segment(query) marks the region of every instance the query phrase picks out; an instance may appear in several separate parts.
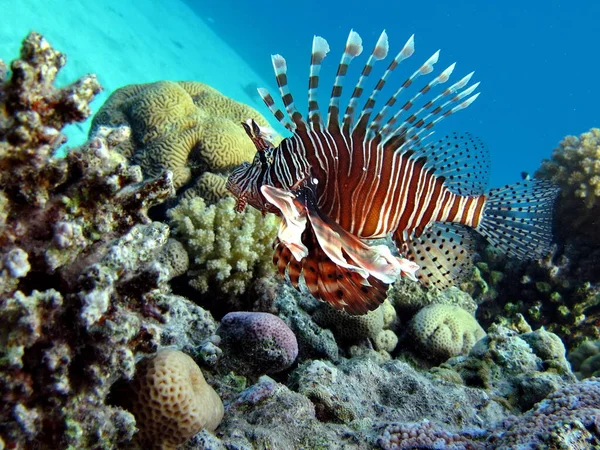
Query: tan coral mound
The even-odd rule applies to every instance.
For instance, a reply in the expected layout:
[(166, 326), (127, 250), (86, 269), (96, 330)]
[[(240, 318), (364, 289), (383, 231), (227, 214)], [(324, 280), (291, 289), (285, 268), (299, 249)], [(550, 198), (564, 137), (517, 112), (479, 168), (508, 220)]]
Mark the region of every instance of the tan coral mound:
[(600, 128), (594, 128), (587, 132), (582, 134), (578, 137), (572, 136), (565, 137), (553, 152), (550, 160), (544, 160), (540, 168), (535, 174), (537, 178), (553, 181), (562, 189), (557, 205), (557, 234), (561, 240), (567, 241), (582, 249), (585, 255), (592, 249), (600, 248), (600, 233), (598, 233), (597, 219), (600, 213)]
[(452, 305), (437, 304), (425, 307), (414, 316), (409, 325), (410, 333), (417, 345), (417, 351), (432, 360), (442, 361), (455, 356), (468, 353), (475, 343), (487, 334), (471, 314), (459, 307)]
[(132, 403), (132, 407), (139, 433), (138, 439), (144, 448), (163, 449), (173, 449), (184, 442), (203, 429), (213, 431), (217, 428), (223, 417), (224, 409), (221, 399), (211, 386), (207, 384), (201, 370), (191, 357), (177, 350), (164, 349), (151, 358), (143, 361), (138, 367), (133, 386), (135, 394)]
[(537, 177), (553, 181), (561, 187), (563, 196), (570, 196), (582, 199), (587, 209), (600, 205), (600, 128), (594, 128), (587, 132), (582, 134), (578, 137), (574, 136), (568, 136), (563, 139), (557, 148), (553, 151), (551, 160), (543, 160), (541, 167), (536, 173)]
[[(155, 83), (125, 86), (112, 94), (93, 119), (90, 135), (95, 135), (101, 127), (116, 127), (127, 125), (132, 129), (131, 137), (119, 150), (141, 166), (146, 176), (152, 177), (166, 169), (173, 171), (175, 188), (179, 188), (204, 172), (222, 174), (245, 161), (251, 161), (257, 151), (240, 124), (251, 117), (264, 127), (269, 123), (254, 109), (224, 96), (214, 89), (199, 82), (181, 82), (161, 81)], [(211, 195), (211, 183), (200, 186), (208, 189), (207, 196)], [(218, 196), (225, 194), (217, 186)]]

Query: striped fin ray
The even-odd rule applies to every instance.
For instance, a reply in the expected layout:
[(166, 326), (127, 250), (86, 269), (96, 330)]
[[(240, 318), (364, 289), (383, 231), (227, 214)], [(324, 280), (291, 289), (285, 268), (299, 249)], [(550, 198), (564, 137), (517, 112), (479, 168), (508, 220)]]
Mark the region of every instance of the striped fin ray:
[(484, 209), (482, 218), (476, 230), (486, 237), (490, 243), (509, 255), (522, 259), (538, 258), (543, 256), (550, 250), (552, 235), (552, 219), (555, 199), (558, 193), (558, 188), (550, 183), (537, 180), (527, 180), (518, 183), (491, 190)]
[[(468, 107), (479, 97), (480, 93), (476, 93), (472, 95), (473, 91), (481, 84), (477, 82), (436, 108), (424, 118), (419, 120), (410, 130), (406, 130), (403, 134), (401, 128), (394, 131), (391, 135), (395, 135), (399, 132), (405, 136), (405, 142), (407, 143), (421, 140), (431, 133), (423, 136), (424, 133), (428, 132), (438, 123), (449, 116)], [(461, 102), (449, 109), (444, 109), (448, 106), (457, 102)], [(429, 122), (425, 123), (428, 119)], [(435, 117), (435, 119), (429, 120)]]
[(287, 64), (285, 59), (282, 55), (271, 55), (274, 70), (281, 98), (288, 114), (296, 126), (300, 128), (306, 128), (306, 125), (301, 114), (298, 111), (295, 106), (294, 100), (288, 86), (287, 69)]
[(439, 58), (440, 49), (438, 50), (419, 67), (410, 77), (406, 79), (393, 95), (389, 99), (372, 121), (369, 127), (370, 132), (378, 132), (380, 123), (390, 107), (392, 107), (396, 102), (398, 97), (402, 92), (413, 84), (414, 80), (423, 75), (426, 75), (432, 72)]
[[(455, 67), (456, 63), (453, 63), (427, 84), (413, 95), (386, 123), (381, 130), (384, 139), (389, 135), (393, 125), (397, 122), (402, 113), (407, 112), (412, 108), (419, 97), (427, 93), (435, 86), (447, 82)], [(416, 113), (407, 118), (403, 125), (406, 124), (410, 124), (416, 121)]]
[(278, 108), (276, 106), (273, 98), (269, 92), (266, 88), (258, 88), (257, 90), (263, 101), (277, 120), (288, 130), (293, 131), (296, 126), (288, 120), (282, 111)]
[(472, 259), (476, 249), (474, 233), (465, 226), (460, 224), (435, 222), (430, 229), (425, 231), (421, 236), (415, 237), (407, 243), (408, 249), (407, 255), (408, 259), (415, 262), (421, 267), (417, 274), (417, 278), (424, 284), (428, 286), (434, 286), (440, 289), (445, 289), (453, 285), (459, 284), (472, 274), (473, 261)]
[(352, 125), (354, 120), (354, 114), (358, 101), (364, 90), (363, 85), (365, 81), (371, 73), (375, 61), (379, 61), (386, 58), (389, 50), (389, 46), (387, 34), (384, 29), (379, 37), (372, 52), (364, 66), (357, 83), (351, 96), (345, 111), (343, 123), (345, 129), (349, 129)]
[(414, 46), (414, 34), (407, 41), (402, 49), (392, 61), (377, 83), (370, 95), (362, 110), (356, 125), (353, 131), (365, 132), (378, 95), (385, 85), (388, 77), (397, 66), (403, 61), (413, 55), (415, 47)]
[(318, 91), (319, 77), (322, 62), (330, 49), (326, 40), (319, 36), (314, 36), (313, 39), (309, 79), (308, 100), (308, 117), (313, 129), (321, 128), (322, 124), (322, 120), (319, 109), (317, 95)]
[(342, 95), (343, 84), (349, 65), (355, 56), (359, 56), (362, 52), (363, 48), (362, 43), (362, 39), (359, 34), (352, 30), (351, 30), (349, 34), (341, 60), (338, 66), (337, 72), (332, 91), (329, 105), (327, 126), (330, 130), (339, 128), (339, 104), (341, 93)]
[(365, 81), (370, 74), (374, 65), (375, 61), (386, 58), (389, 50), (389, 46), (387, 33), (384, 30), (381, 34), (372, 52), (364, 66), (356, 86), (354, 89), (344, 114), (343, 123), (344, 127), (348, 129), (352, 126), (356, 105), (363, 92), (363, 85)]
[[(423, 127), (427, 121), (438, 114), (451, 103), (459, 100), (457, 95), (451, 97), (450, 102), (444, 102), (441, 106), (437, 104), (443, 99), (453, 94), (457, 94), (461, 90), (468, 84), (474, 73), (475, 72), (471, 72), (458, 81), (431, 100), (426, 103), (416, 112), (406, 119), (405, 123), (398, 127), (387, 136), (392, 137), (397, 135), (408, 136), (408, 139), (415, 134), (415, 129)], [(473, 86), (469, 87), (466, 95), (474, 90), (480, 84), (476, 82)], [(431, 110), (428, 114), (417, 120), (417, 118), (423, 114), (426, 110)], [(412, 127), (408, 127), (407, 124), (413, 124)]]

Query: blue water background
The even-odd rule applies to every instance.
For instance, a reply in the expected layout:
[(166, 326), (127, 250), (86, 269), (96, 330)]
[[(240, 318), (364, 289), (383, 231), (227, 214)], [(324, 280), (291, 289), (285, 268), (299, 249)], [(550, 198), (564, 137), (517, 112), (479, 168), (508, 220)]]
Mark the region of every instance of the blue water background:
[[(600, 1), (594, 1), (477, 1), (431, 1), (427, 2), (311, 0), (300, 2), (285, 2), (224, 0), (210, 1), (186, 0), (189, 6), (240, 53), (265, 80), (273, 80), (269, 54), (280, 53), (286, 58), (292, 86), (301, 111), (305, 111), (308, 66), (313, 33), (325, 37), (332, 49), (324, 63), (321, 94), (327, 95), (349, 30), (353, 27), (363, 38), (365, 53), (370, 52), (381, 31), (386, 28), (390, 43), (390, 57), (398, 51), (411, 34), (415, 34), (416, 52), (404, 70), (393, 77), (398, 84), (437, 49), (442, 48), (438, 71), (454, 61), (458, 62), (452, 81), (474, 69), (474, 80), (481, 81), (481, 96), (470, 108), (448, 119), (440, 130), (469, 131), (481, 137), (490, 150), (492, 158), (491, 186), (495, 186), (519, 180), (521, 171), (534, 172), (543, 158), (547, 158), (565, 135), (578, 134), (600, 125), (600, 24)], [(356, 72), (362, 68), (362, 59), (354, 62)], [(378, 65), (381, 71), (388, 63)]]

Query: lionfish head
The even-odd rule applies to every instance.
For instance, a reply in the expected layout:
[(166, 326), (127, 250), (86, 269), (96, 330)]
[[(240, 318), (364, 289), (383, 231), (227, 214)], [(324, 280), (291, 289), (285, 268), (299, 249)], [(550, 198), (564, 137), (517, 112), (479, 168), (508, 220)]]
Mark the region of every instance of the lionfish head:
[(237, 199), (236, 210), (241, 211), (249, 204), (262, 212), (275, 212), (276, 210), (265, 198), (262, 194), (260, 188), (264, 184), (271, 165), (273, 161), (273, 144), (267, 139), (268, 133), (253, 120), (250, 119), (242, 124), (246, 132), (257, 148), (257, 151), (252, 162), (244, 162), (233, 170), (227, 180), (226, 187)]

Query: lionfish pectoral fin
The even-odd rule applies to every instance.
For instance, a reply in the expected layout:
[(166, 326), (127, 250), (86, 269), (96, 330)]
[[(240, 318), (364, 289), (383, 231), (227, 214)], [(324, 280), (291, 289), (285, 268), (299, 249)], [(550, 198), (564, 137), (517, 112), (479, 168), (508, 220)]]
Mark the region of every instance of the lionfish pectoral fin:
[(399, 235), (394, 236), (398, 248), (408, 247), (407, 257), (410, 261), (421, 265), (418, 274), (412, 273), (417, 278), (426, 286), (434, 286), (440, 289), (445, 289), (453, 285), (458, 285), (473, 273), (473, 258), (475, 250), (475, 240), (473, 231), (464, 225), (451, 223), (435, 222), (430, 229), (425, 230), (420, 236), (414, 237), (407, 242)]
[(261, 192), (268, 201), (280, 210), (283, 218), (279, 227), (278, 236), (279, 241), (286, 247), (287, 247), (297, 261), (299, 261), (308, 255), (308, 250), (302, 241), (302, 234), (306, 228), (307, 222), (307, 217), (303, 210), (294, 203), (295, 196), (289, 191), (266, 185), (261, 186)]
[(348, 232), (335, 222), (320, 213), (317, 208), (308, 206), (307, 211), (307, 216), (314, 230), (319, 244), (327, 255), (338, 265), (357, 273), (365, 279), (371, 276), (387, 284), (394, 283), (401, 274), (411, 274), (414, 278), (414, 272), (419, 268), (413, 262), (393, 256), (389, 248), (385, 245), (370, 246), (354, 235)]

